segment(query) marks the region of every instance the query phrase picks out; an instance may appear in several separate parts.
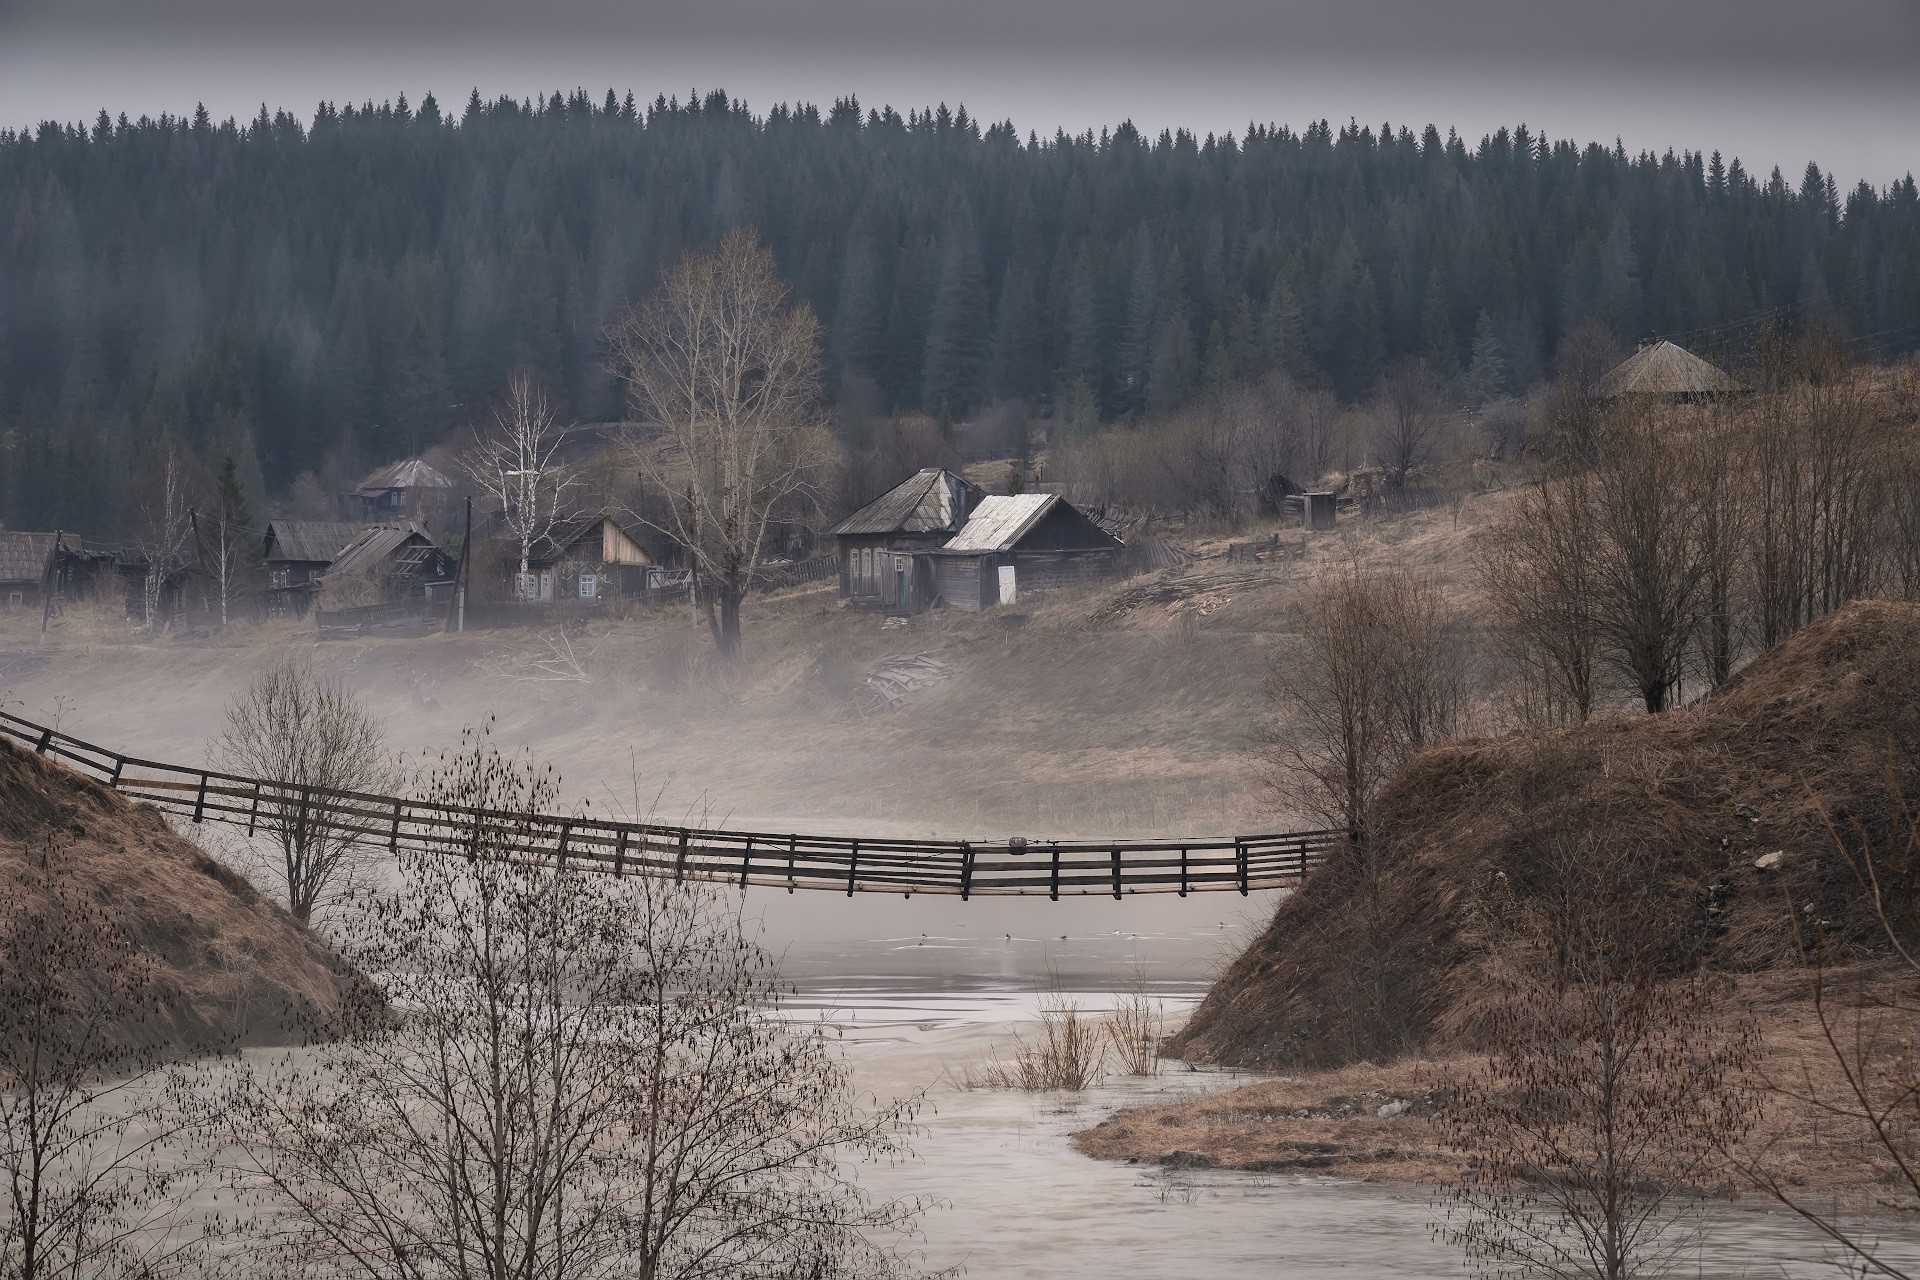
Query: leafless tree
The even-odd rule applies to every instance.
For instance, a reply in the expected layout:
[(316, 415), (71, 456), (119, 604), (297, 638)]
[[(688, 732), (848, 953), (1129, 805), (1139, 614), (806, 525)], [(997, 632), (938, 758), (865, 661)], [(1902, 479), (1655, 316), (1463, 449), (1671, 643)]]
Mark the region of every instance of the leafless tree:
[(170, 435), (161, 440), (157, 457), (135, 485), (133, 543), (145, 566), (142, 583), (144, 627), (150, 631), (162, 629), (170, 619), (161, 616), (167, 587), (191, 561), (194, 552), (192, 510), (209, 487), (204, 469), (179, 440)]
[(1581, 722), (1590, 717), (1595, 704), (1598, 640), (1594, 625), (1596, 576), (1591, 481), (1586, 472), (1563, 456), (1554, 458), (1547, 476), (1520, 494), (1510, 510), (1475, 548), (1475, 562), (1505, 646), (1537, 694), (1539, 716), (1548, 723)]
[(1701, 1216), (1692, 1191), (1758, 1117), (1757, 1028), (1727, 1008), (1723, 984), (1701, 973), (1661, 980), (1644, 917), (1660, 912), (1646, 860), (1590, 839), (1569, 839), (1545, 852), (1555, 885), (1502, 923), (1528, 943), (1492, 968), (1491, 1009), (1479, 1022), (1490, 1051), (1483, 1070), (1454, 1072), (1443, 1082), (1441, 1123), (1448, 1142), (1469, 1161), (1441, 1194), (1438, 1233), (1495, 1274), (1617, 1280), (1664, 1273), (1696, 1236)]
[(1312, 594), (1302, 618), (1300, 651), (1276, 661), (1269, 678), (1268, 699), (1275, 722), (1267, 749), (1278, 789), (1285, 798), (1323, 821), (1363, 836), (1370, 830), (1375, 801), (1387, 777), (1413, 752), (1446, 739), (1457, 730), (1465, 701), (1465, 660), (1458, 629), (1434, 583), (1402, 571), (1374, 569), (1351, 561), (1332, 570)]
[(303, 924), (310, 923), (314, 910), (348, 885), (365, 852), (332, 825), (329, 800), (313, 791), (377, 792), (390, 775), (382, 726), (366, 705), (342, 684), (321, 678), (306, 659), (292, 656), (273, 665), (228, 707), (225, 729), (214, 750), (219, 763), (227, 772), (267, 780), (258, 808), (257, 825), (277, 847), (278, 865), (272, 868), (285, 893), (290, 913)]
[(568, 497), (578, 478), (562, 455), (568, 429), (560, 425), (545, 389), (531, 371), (521, 368), (510, 375), (505, 389), (491, 409), (489, 423), (478, 429), (455, 465), (476, 486), (500, 506), (503, 520), (518, 542), (517, 594), (525, 595), (533, 546), (569, 514)]
[(1744, 566), (1751, 536), (1753, 479), (1748, 457), (1746, 424), (1735, 406), (1724, 399), (1709, 407), (1695, 428), (1697, 436), (1685, 462), (1692, 474), (1691, 493), (1696, 512), (1695, 533), (1701, 576), (1701, 594), (1697, 640), (1702, 667), (1710, 687), (1718, 687), (1731, 678), (1735, 658), (1741, 647)]
[(1423, 358), (1406, 356), (1396, 362), (1382, 380), (1375, 408), (1376, 419), (1375, 450), (1392, 489), (1404, 491), (1409, 473), (1427, 460), (1436, 442), (1444, 422), (1444, 387)]
[(203, 1241), (190, 1223), (178, 1217), (187, 1163), (177, 1146), (186, 1135), (161, 1058), (150, 1046), (148, 1031), (159, 1013), (155, 961), (132, 946), (114, 917), (63, 872), (56, 843), (37, 839), (0, 884), (0, 1179), (4, 1179), (5, 1210), (0, 1212), (0, 1275), (9, 1280), (159, 1280), (191, 1269)]
[(834, 451), (819, 412), (820, 353), (817, 321), (805, 305), (791, 303), (770, 251), (745, 228), (730, 232), (711, 253), (692, 252), (667, 272), (657, 293), (619, 316), (607, 332), (612, 372), (626, 383), (641, 423), (627, 440), (643, 482), (662, 499), (658, 526), (691, 556), (711, 635), (723, 656), (739, 652), (740, 610), (777, 514), (810, 501)]
[(342, 932), (342, 952), (387, 989), (351, 1010), (313, 1070), (266, 1064), (243, 1070), (223, 1103), (241, 1153), (232, 1177), (255, 1190), (260, 1272), (392, 1277), (695, 1278), (889, 1276), (907, 1265), (878, 1236), (908, 1225), (913, 1205), (872, 1202), (852, 1176), (859, 1161), (903, 1153), (912, 1102), (866, 1110), (854, 1101), (846, 1066), (819, 1028), (782, 1016), (783, 991), (769, 958), (747, 938), (726, 889), (648, 876), (619, 879), (556, 864), (559, 851), (532, 819), (494, 816), (552, 811), (560, 793), (555, 775), (473, 736), (426, 779), (423, 799), (475, 810), (473, 828), (446, 847), (402, 854), (393, 886), (366, 892)]

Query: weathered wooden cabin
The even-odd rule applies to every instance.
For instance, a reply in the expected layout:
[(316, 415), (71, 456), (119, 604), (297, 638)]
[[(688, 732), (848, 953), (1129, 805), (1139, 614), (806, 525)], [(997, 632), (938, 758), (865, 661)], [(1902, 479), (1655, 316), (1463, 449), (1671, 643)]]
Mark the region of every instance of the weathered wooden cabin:
[(270, 610), (304, 615), (318, 587), (319, 581), (348, 545), (371, 526), (360, 522), (279, 520), (268, 522), (262, 555), (268, 572), (267, 598)]
[(515, 597), (532, 600), (576, 599), (580, 600), (640, 598), (658, 582), (665, 558), (648, 547), (655, 542), (642, 527), (609, 514), (576, 517), (558, 524), (530, 548), (528, 575), (516, 585)]
[(1055, 493), (986, 496), (972, 512), (964, 526), (944, 545), (928, 554), (937, 598), (949, 607), (970, 611), (1017, 600), (1020, 593), (1078, 583), (1114, 571), (1123, 548), (1121, 541)]
[(344, 548), (320, 578), (321, 589), (330, 602), (359, 605), (429, 598), (435, 587), (451, 586), (455, 560), (437, 545), (421, 525), (409, 522), (402, 524), (377, 525), (364, 529)]
[(973, 511), (987, 498), (983, 490), (945, 468), (925, 468), (857, 511), (831, 530), (838, 546), (840, 598), (854, 606), (915, 613), (931, 606), (936, 597), (932, 563), (925, 554), (943, 546), (964, 527)]
[(447, 529), (455, 490), (453, 483), (448, 477), (422, 460), (416, 458), (398, 461), (377, 469), (364, 478), (351, 493), (343, 496), (344, 514), (357, 521), (397, 524), (412, 520), (430, 528)]
[(51, 573), (57, 534), (49, 532), (0, 531), (0, 608), (41, 608), (45, 588)]

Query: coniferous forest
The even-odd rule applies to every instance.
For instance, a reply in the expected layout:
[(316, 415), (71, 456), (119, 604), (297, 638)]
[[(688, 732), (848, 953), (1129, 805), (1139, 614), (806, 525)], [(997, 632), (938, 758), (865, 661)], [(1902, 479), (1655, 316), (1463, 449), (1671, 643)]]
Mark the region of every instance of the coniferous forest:
[(1656, 333), (1708, 352), (1773, 317), (1824, 324), (1881, 357), (1920, 346), (1920, 196), (1910, 175), (1882, 191), (1809, 166), (1797, 177), (1752, 174), (1716, 153), (1654, 156), (1503, 130), (1472, 145), (1431, 128), (1252, 128), (1242, 137), (1145, 136), (1125, 123), (1109, 133), (1040, 138), (949, 111), (778, 108), (759, 116), (719, 92), (641, 104), (609, 94), (469, 102), (456, 119), (433, 101), (319, 109), (309, 124), (283, 112), (242, 123), (167, 117), (0, 134), (0, 526), (118, 532), (129, 486), (169, 435), (267, 498), (342, 451), (369, 464), (423, 450), (473, 418), (515, 367), (533, 366), (569, 419), (617, 419), (624, 408), (602, 364), (604, 325), (679, 255), (742, 222), (756, 227), (826, 331), (828, 385), (951, 421), (1005, 397), (1068, 407), (1079, 424), (1149, 416), (1273, 370), (1352, 399), (1368, 394), (1395, 356), (1423, 355), (1443, 377), (1459, 374), (1479, 344), (1497, 343), (1511, 391), (1544, 377), (1564, 334), (1597, 318), (1625, 344)]

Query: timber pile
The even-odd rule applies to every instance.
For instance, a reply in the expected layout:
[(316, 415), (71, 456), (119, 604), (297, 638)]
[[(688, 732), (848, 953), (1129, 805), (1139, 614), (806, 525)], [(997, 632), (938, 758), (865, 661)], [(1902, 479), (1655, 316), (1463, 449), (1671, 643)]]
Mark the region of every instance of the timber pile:
[(1096, 623), (1116, 621), (1135, 611), (1152, 605), (1175, 606), (1203, 597), (1217, 597), (1236, 589), (1264, 583), (1269, 580), (1266, 575), (1248, 572), (1183, 573), (1177, 570), (1154, 581), (1129, 588), (1121, 592), (1093, 613), (1090, 620)]
[(898, 707), (910, 693), (947, 679), (953, 672), (951, 665), (927, 652), (891, 660), (883, 664), (866, 677), (859, 707), (863, 715)]

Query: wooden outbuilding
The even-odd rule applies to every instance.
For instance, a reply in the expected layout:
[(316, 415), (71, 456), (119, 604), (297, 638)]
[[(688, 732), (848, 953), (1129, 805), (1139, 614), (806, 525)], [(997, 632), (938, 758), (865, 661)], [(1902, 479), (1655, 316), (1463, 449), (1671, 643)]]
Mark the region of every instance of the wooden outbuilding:
[(830, 531), (838, 543), (840, 598), (853, 606), (914, 613), (931, 606), (936, 597), (932, 564), (925, 554), (940, 548), (961, 531), (976, 508), (988, 498), (984, 491), (954, 472), (938, 467), (924, 469), (858, 510)]
[(346, 516), (361, 522), (394, 524), (413, 521), (430, 528), (447, 528), (455, 489), (452, 481), (444, 474), (420, 459), (414, 458), (391, 463), (370, 473), (342, 500)]
[(323, 576), (349, 545), (372, 525), (343, 521), (275, 520), (267, 524), (262, 556), (268, 572), (267, 599), (271, 610), (304, 615)]
[(955, 536), (928, 556), (938, 600), (950, 607), (969, 611), (1016, 601), (1021, 593), (1075, 584), (1115, 571), (1123, 546), (1122, 542), (1055, 493), (984, 497)]
[(43, 593), (51, 576), (57, 535), (50, 532), (0, 531), (0, 608), (40, 608), (43, 602)]
[(321, 587), (330, 601), (339, 600), (359, 604), (383, 603), (432, 597), (435, 588), (451, 587), (455, 560), (437, 545), (422, 525), (409, 522), (396, 525), (376, 525), (365, 529), (344, 548), (320, 578)]

